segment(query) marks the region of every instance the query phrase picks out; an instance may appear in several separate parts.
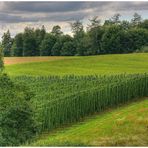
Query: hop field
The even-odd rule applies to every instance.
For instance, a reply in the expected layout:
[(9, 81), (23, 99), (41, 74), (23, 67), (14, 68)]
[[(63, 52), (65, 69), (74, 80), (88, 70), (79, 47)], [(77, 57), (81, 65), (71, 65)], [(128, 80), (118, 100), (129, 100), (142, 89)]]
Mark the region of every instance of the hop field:
[[(78, 57), (64, 57), (64, 59), (54, 59), (53, 61), (49, 61), (48, 57), (44, 59), (40, 59), (41, 61), (33, 58), (29, 58), (33, 63), (25, 63), (29, 60), (24, 58), (25, 61), (15, 61), (21, 64), (7, 65), (4, 70), (10, 75), (12, 80), (16, 83), (22, 84), (26, 86), (32, 93), (31, 103), (31, 107), (33, 110), (33, 118), (38, 131), (41, 133), (48, 130), (51, 134), (53, 129), (74, 123), (78, 121), (82, 121), (85, 117), (108, 110), (108, 108), (112, 108), (117, 107), (123, 104), (137, 100), (148, 96), (148, 76), (147, 72), (148, 60), (148, 54), (124, 54), (122, 55), (110, 55)], [(70, 140), (67, 145), (72, 145), (73, 145)], [(56, 145), (59, 142), (55, 141), (57, 142), (52, 145)], [(77, 146), (77, 141), (73, 144)], [(11, 64), (13, 59), (10, 59)], [(35, 63), (36, 60), (39, 61)], [(64, 143), (61, 145), (66, 145)]]
[(39, 129), (40, 132), (44, 131), (51, 130), (64, 124), (71, 123), (77, 121), (86, 116), (92, 114), (96, 112), (100, 112), (108, 108), (118, 106), (119, 104), (123, 104), (133, 100), (137, 98), (142, 98), (140, 97), (148, 96), (148, 74), (130, 74), (128, 75), (124, 74), (121, 75), (105, 76), (94, 76), (96, 75), (88, 76), (75, 76), (73, 75), (61, 77), (57, 76), (41, 77), (35, 77), (21, 76), (13, 78), (15, 82), (21, 83), (25, 83), (32, 91), (35, 95), (32, 102), (34, 109), (34, 117), (38, 123)]

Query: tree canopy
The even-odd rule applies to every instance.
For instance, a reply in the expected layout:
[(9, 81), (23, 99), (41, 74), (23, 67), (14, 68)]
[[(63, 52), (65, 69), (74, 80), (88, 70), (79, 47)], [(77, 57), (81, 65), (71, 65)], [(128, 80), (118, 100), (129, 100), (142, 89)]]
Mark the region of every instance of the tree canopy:
[(88, 55), (108, 54), (123, 53), (127, 53), (136, 52), (137, 50), (141, 51), (142, 48), (148, 46), (148, 19), (143, 20), (141, 16), (137, 13), (135, 13), (130, 21), (120, 19), (121, 15), (118, 13), (114, 15), (109, 19), (105, 20), (103, 24), (97, 15), (91, 19), (89, 19), (89, 23), (86, 30), (84, 28), (82, 22), (78, 20), (70, 23), (71, 30), (73, 34), (72, 36), (65, 34), (61, 31), (61, 27), (59, 25), (53, 26), (51, 32), (47, 32), (44, 26), (36, 29), (27, 27), (25, 28), (23, 33), (18, 33), (13, 39), (9, 31), (9, 30), (3, 35), (2, 40), (2, 45), (4, 56), (58, 56), (63, 55), (61, 56)]

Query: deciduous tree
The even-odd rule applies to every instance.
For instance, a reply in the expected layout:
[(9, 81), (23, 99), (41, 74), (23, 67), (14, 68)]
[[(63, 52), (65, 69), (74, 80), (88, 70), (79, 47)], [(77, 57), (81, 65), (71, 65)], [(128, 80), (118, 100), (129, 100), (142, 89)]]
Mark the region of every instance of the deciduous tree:
[(15, 36), (12, 48), (12, 54), (11, 52), (12, 56), (23, 56), (23, 35), (24, 34), (20, 33)]
[(40, 49), (41, 56), (50, 56), (51, 54), (52, 49), (54, 45), (55, 44), (57, 39), (56, 38), (53, 34), (46, 34), (44, 39), (41, 44)]
[(34, 29), (26, 27), (23, 35), (23, 56), (36, 56), (37, 54), (37, 47), (36, 40), (35, 36)]

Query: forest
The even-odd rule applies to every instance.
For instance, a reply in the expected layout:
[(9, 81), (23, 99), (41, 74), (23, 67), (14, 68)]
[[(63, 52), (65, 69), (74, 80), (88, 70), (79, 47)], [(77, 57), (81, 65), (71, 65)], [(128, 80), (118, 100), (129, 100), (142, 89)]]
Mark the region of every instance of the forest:
[(88, 21), (89, 23), (85, 29), (82, 22), (78, 20), (70, 23), (71, 30), (73, 35), (64, 34), (62, 31), (60, 26), (58, 25), (53, 26), (51, 32), (48, 32), (44, 26), (44, 25), (40, 28), (34, 28), (26, 27), (23, 33), (19, 33), (14, 36), (16, 37), (11, 37), (11, 34), (9, 30), (5, 33), (3, 35), (2, 39), (1, 44), (4, 54), (4, 56), (8, 57), (13, 56), (85, 56), (89, 55), (110, 54), (124, 53), (143, 52), (148, 52), (148, 19), (144, 19), (137, 13), (135, 13), (130, 21), (125, 20), (121, 20), (121, 14), (116, 14), (109, 19), (104, 21), (104, 23), (100, 20), (98, 16), (94, 17)]

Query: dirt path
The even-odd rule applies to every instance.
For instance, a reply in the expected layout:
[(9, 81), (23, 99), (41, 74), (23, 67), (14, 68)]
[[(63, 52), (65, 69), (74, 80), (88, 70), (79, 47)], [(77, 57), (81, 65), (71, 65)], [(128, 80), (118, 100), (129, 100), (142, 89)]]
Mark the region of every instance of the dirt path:
[(7, 65), (18, 64), (22, 63), (37, 62), (47, 61), (51, 61), (63, 59), (66, 57), (55, 56), (51, 56), (49, 57), (5, 57), (4, 60), (4, 64)]

